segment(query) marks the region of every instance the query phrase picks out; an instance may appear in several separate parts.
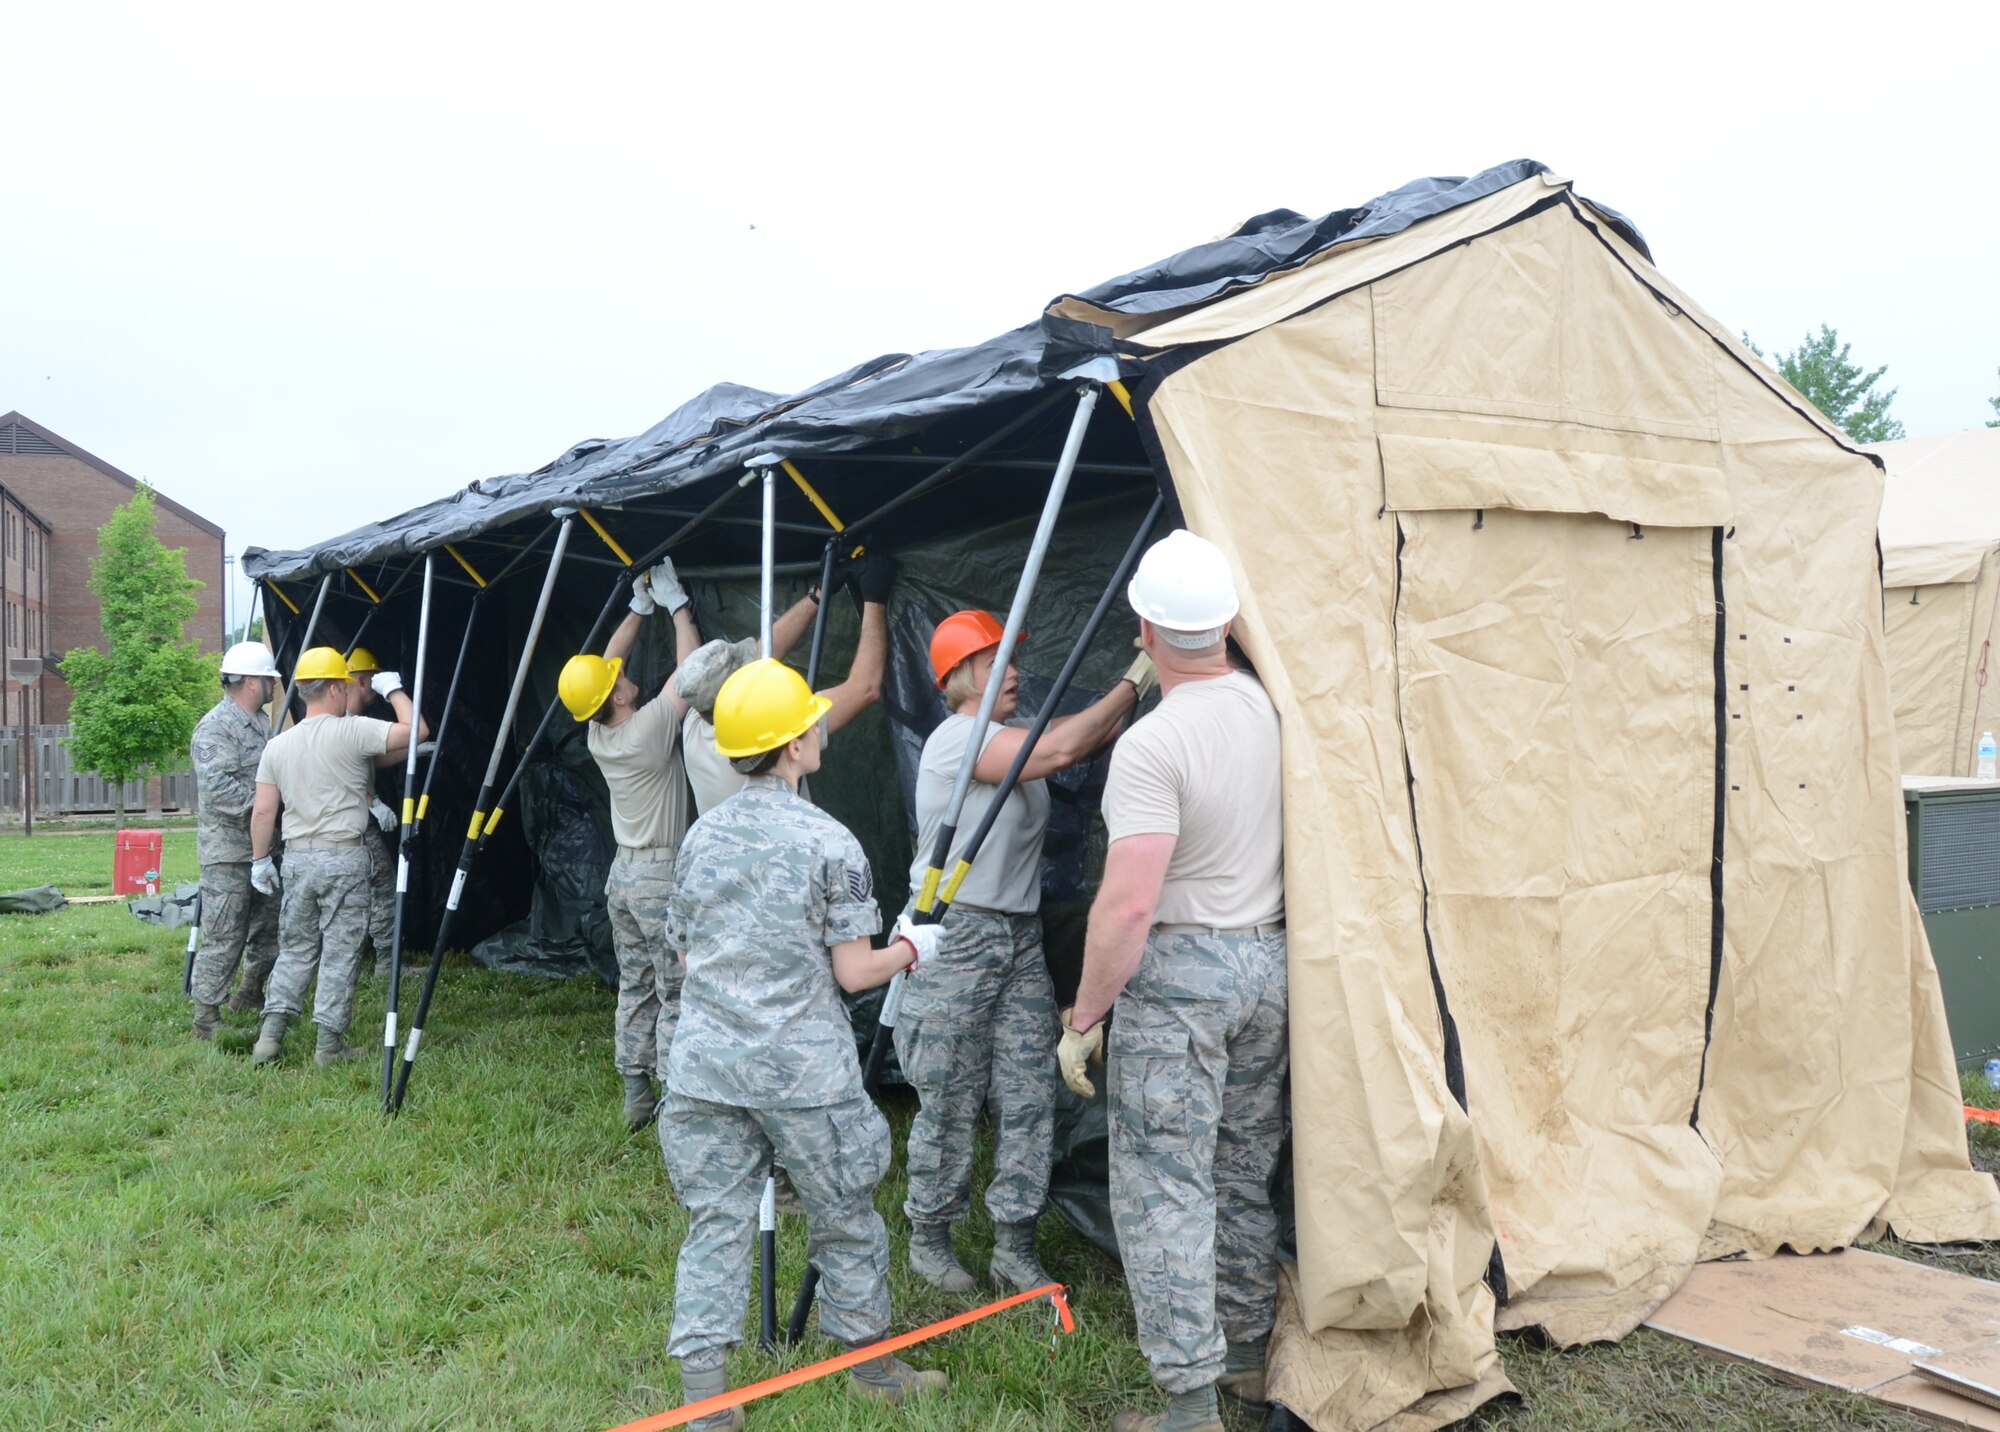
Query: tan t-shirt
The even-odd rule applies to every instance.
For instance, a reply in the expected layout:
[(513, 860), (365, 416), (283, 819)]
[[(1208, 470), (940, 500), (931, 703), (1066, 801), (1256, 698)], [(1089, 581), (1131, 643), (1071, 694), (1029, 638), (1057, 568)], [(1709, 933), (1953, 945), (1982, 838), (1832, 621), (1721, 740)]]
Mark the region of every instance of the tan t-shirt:
[(688, 781), (692, 788), (698, 814), (704, 815), (742, 789), (748, 778), (734, 769), (729, 760), (716, 750), (713, 724), (690, 706), (682, 721), (682, 744)]
[(1110, 841), (1141, 834), (1171, 834), (1177, 837), (1155, 913), (1155, 922), (1241, 928), (1284, 918), (1280, 736), (1276, 710), (1260, 683), (1245, 672), (1230, 675), (1177, 686), (1154, 712), (1136, 722), (1115, 746), (1101, 807)]
[[(957, 894), (959, 902), (1011, 914), (1033, 914), (1039, 910), (1041, 887), (1041, 857), (1049, 818), (1050, 798), (1045, 780), (1024, 780), (1015, 786)], [(921, 888), (975, 719), (955, 712), (935, 728), (923, 747), (915, 788), (915, 806), (919, 829), (910, 876), (912, 894)], [(944, 868), (947, 878), (991, 803), (997, 786), (974, 779), (962, 809), (952, 850)], [(1003, 728), (990, 723), (981, 746), (982, 754)]]
[(636, 849), (677, 849), (688, 827), (687, 796), (679, 741), (680, 727), (670, 700), (661, 694), (615, 727), (593, 722), (588, 727), (587, 746), (600, 767), (610, 795), (612, 833), (618, 846)]
[(375, 758), (385, 754), (392, 723), (373, 718), (319, 714), (289, 728), (269, 740), (257, 769), (256, 782), (276, 786), (284, 802), (284, 835), (287, 843), (303, 840), (360, 840), (371, 823), (369, 808), (375, 794)]

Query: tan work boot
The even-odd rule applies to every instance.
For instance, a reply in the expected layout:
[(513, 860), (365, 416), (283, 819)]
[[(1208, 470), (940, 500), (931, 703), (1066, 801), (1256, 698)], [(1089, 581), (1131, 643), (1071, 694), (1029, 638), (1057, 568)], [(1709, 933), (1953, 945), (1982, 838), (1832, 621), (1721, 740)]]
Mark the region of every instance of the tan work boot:
[(210, 1040), (219, 1031), (221, 1024), (219, 1008), (214, 1004), (195, 1003), (191, 1030), (192, 1035), (197, 1039)]
[(260, 985), (254, 987), (247, 979), (240, 984), (229, 1000), (226, 1007), (232, 1013), (243, 1013), (260, 1011), (263, 1004), (263, 991)]
[(653, 1122), (657, 1113), (658, 1101), (650, 1076), (643, 1074), (625, 1074), (623, 1078), (625, 1093), (623, 1110), (629, 1132), (635, 1133)]
[(1262, 1369), (1234, 1372), (1225, 1372), (1216, 1379), (1215, 1387), (1220, 1395), (1233, 1401), (1248, 1410), (1261, 1413), (1267, 1410), (1266, 1374)]
[(977, 1290), (977, 1284), (967, 1270), (957, 1262), (951, 1244), (949, 1222), (913, 1222), (909, 1248), (909, 1264), (911, 1271), (931, 1285), (951, 1294), (971, 1294)]
[[(700, 1402), (722, 1394), (726, 1389), (726, 1370), (721, 1364), (712, 1368), (689, 1370), (684, 1367), (682, 1373), (684, 1405)], [(741, 1405), (693, 1420), (689, 1425), (693, 1432), (741, 1432), (747, 1421), (745, 1409)]]
[(316, 1065), (323, 1068), (366, 1057), (372, 1052), (368, 1047), (346, 1045), (343, 1031), (332, 1030), (322, 1026), (318, 1030), (314, 1059)]
[(996, 1241), (989, 1269), (989, 1280), (1002, 1291), (1020, 1293), (1054, 1282), (1039, 1262), (1036, 1249), (1036, 1221), (996, 1224)]
[(253, 1048), (252, 1061), (253, 1065), (267, 1066), (277, 1061), (282, 1052), (282, 1047), (290, 1016), (278, 1012), (264, 1015), (260, 1031), (260, 1035)]
[(914, 1369), (890, 1353), (851, 1368), (852, 1381), (849, 1386), (855, 1395), (879, 1399), (892, 1405), (899, 1405), (914, 1397), (947, 1390), (950, 1380), (942, 1371)]
[[(1169, 1432), (1167, 1413), (1143, 1414), (1129, 1410), (1122, 1410), (1115, 1415), (1111, 1425), (1111, 1432)], [(1218, 1418), (1190, 1425), (1184, 1432), (1225, 1432), (1224, 1425)], [(1179, 1432), (1179, 1428), (1170, 1431)]]

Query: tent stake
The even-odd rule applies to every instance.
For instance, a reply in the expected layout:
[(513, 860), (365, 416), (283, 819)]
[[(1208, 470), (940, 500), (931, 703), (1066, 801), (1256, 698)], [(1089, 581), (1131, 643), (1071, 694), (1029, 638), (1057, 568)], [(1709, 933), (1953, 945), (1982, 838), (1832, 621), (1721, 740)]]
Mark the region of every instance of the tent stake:
[(423, 560), (424, 574), (420, 606), (414, 676), (411, 691), (412, 727), (405, 759), (404, 788), (400, 811), (394, 913), (386, 1001), (381, 1090), (385, 1112), (392, 1092), (395, 1063), (398, 1005), (410, 864), (413, 855), (416, 770), (420, 737), (433, 583), (434, 555), (426, 554)]
[(559, 510), (560, 524), (519, 663), (495, 737), (493, 747), (435, 939), (432, 954), (387, 1112), (393, 1116), (402, 1107), (448, 942), (447, 937), (465, 888), (466, 880), (484, 834), (486, 808), (505, 752), (518, 704), (538, 642), (574, 522), (573, 511)]

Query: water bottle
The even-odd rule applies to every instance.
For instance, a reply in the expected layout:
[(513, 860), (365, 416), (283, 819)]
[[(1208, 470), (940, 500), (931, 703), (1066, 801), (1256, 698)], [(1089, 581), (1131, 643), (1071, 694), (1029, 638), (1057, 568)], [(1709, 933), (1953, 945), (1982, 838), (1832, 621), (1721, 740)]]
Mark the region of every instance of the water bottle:
[(1995, 1092), (2000, 1092), (2000, 1058), (1992, 1058), (1987, 1061), (1984, 1067), (1984, 1074), (1989, 1089)]
[(1979, 779), (1992, 781), (2000, 774), (2000, 769), (1996, 769), (1996, 752), (2000, 750), (1996, 745), (1994, 732), (1989, 730), (1981, 734), (1977, 750), (1977, 775)]

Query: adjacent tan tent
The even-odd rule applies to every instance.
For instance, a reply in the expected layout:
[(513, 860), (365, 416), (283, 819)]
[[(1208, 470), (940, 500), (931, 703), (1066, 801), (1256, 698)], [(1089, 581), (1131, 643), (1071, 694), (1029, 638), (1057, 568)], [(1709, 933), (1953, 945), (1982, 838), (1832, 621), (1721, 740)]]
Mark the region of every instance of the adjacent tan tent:
[(1982, 730), (2000, 729), (2000, 693), (1988, 691), (2000, 594), (2000, 429), (1981, 428), (1953, 434), (1874, 445), (1870, 448), (1886, 465), (1887, 475), (1880, 526), (1891, 689), (1903, 772), (1966, 777), (1975, 773), (1976, 749)]
[(1698, 1259), (1839, 1247), (1890, 1228), (1917, 1240), (2000, 1236), (1994, 1181), (1971, 1172), (1934, 968), (1909, 896), (1875, 543), (1880, 470), (1661, 274), (1607, 216), (1544, 173), (1376, 240), (1347, 244), (1200, 306), (1139, 315), (1065, 298), (1051, 318), (1100, 326), (1110, 347), (1148, 367), (1137, 394), (1150, 443), (1192, 526), (1229, 550), (1245, 595), (1240, 632), (1284, 719), (1299, 1268), (1288, 1279), (1273, 1357), (1273, 1395), (1321, 1429), (1441, 1426), (1504, 1387), (1493, 1331), (1537, 1324), (1565, 1344), (1624, 1335), (1667, 1297)]

